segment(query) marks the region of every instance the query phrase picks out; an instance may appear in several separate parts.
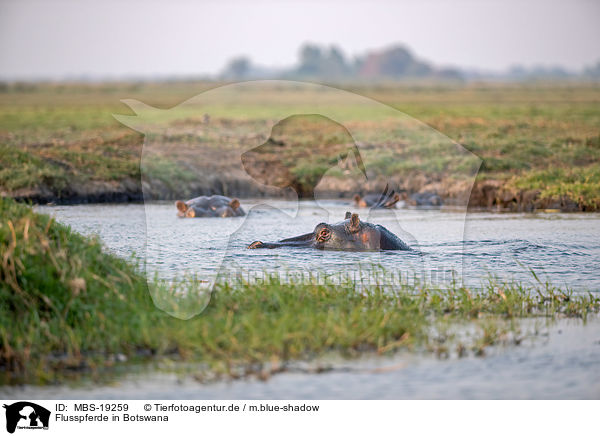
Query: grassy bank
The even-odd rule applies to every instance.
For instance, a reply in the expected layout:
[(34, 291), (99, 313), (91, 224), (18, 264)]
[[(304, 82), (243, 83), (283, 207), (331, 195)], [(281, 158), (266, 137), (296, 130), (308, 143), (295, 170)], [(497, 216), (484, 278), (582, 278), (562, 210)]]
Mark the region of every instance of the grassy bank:
[[(559, 208), (565, 210), (598, 210), (600, 203), (600, 86), (567, 84), (416, 86), (390, 84), (344, 88), (386, 103), (440, 131), (482, 158), (483, 162), (471, 201), (473, 206), (531, 209), (540, 208)], [(66, 84), (17, 84), (3, 86), (0, 92), (0, 191), (4, 195), (41, 201), (127, 201), (141, 198), (140, 159), (143, 136), (122, 125), (112, 117), (112, 113), (131, 114), (130, 110), (118, 101), (124, 98), (136, 99), (165, 110), (216, 85), (212, 83), (191, 82), (187, 83), (70, 85)], [(248, 189), (240, 177), (239, 156), (255, 139), (256, 129), (276, 114), (310, 112), (317, 95), (280, 95), (274, 91), (259, 96), (241, 95), (235, 107), (213, 107), (210, 111), (210, 123), (206, 123), (202, 112), (181, 115), (169, 125), (178, 133), (160, 139), (167, 147), (159, 162), (148, 162), (147, 175), (156, 197), (168, 198), (210, 192), (254, 196), (262, 193), (258, 187)], [(333, 191), (379, 190), (390, 177), (410, 191), (437, 189), (444, 196), (453, 196), (453, 190), (460, 189), (460, 179), (454, 187), (452, 176), (463, 169), (464, 162), (454, 160), (418, 141), (412, 146), (386, 128), (386, 122), (360, 107), (343, 107), (353, 128), (367, 133), (371, 145), (364, 149), (364, 162), (376, 184), (361, 186), (330, 183)], [(169, 144), (179, 147), (189, 142), (191, 137), (198, 141), (190, 151), (206, 166), (189, 167), (190, 153), (178, 157), (171, 154)], [(445, 186), (435, 185), (442, 178)], [(268, 100), (270, 105), (257, 104)]]
[[(352, 285), (341, 287), (333, 284), (281, 283), (274, 279), (258, 284), (238, 282), (224, 283), (217, 287), (207, 308), (201, 315), (186, 321), (172, 318), (155, 308), (149, 296), (145, 279), (131, 263), (105, 253), (97, 240), (82, 237), (47, 216), (34, 213), (30, 208), (4, 198), (0, 202), (0, 353), (0, 383), (51, 383), (70, 377), (103, 373), (120, 361), (163, 360), (193, 363), (199, 380), (256, 375), (263, 377), (285, 369), (288, 363), (300, 360), (311, 360), (330, 353), (351, 358), (365, 352), (385, 354), (401, 349), (444, 355), (484, 355), (487, 346), (507, 342), (518, 344), (522, 338), (520, 320), (533, 317), (548, 321), (562, 316), (585, 318), (600, 309), (600, 300), (592, 295), (580, 296), (542, 284), (537, 288), (525, 288), (515, 283), (498, 284), (491, 282), (483, 289), (413, 287), (392, 290), (375, 287), (360, 290)], [(456, 326), (468, 326), (472, 333), (466, 336), (453, 333)]]

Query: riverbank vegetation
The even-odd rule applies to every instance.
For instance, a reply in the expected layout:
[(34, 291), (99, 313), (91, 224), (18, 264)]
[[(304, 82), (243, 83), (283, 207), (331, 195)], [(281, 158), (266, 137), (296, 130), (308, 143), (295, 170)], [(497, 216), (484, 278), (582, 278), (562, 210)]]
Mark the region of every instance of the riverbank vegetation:
[[(589, 84), (532, 83), (528, 84), (507, 84), (423, 85), (395, 84), (344, 86), (348, 90), (379, 100), (431, 126), (483, 159), (471, 201), (472, 206), (519, 210), (552, 209), (594, 211), (600, 207), (600, 86)], [(158, 108), (168, 109), (218, 84), (204, 82), (165, 83), (53, 84), (4, 84), (0, 90), (0, 192), (5, 196), (41, 202), (133, 201), (141, 199), (140, 158), (144, 136), (115, 121), (112, 114), (132, 114), (119, 100), (126, 98), (137, 99)], [(311, 113), (315, 95), (281, 96), (272, 91), (259, 97), (273, 102), (267, 106), (252, 102), (255, 97), (240, 95), (240, 103), (234, 107), (216, 108), (206, 118), (204, 111), (179, 117), (169, 127), (178, 131), (167, 140), (179, 146), (193, 138), (198, 142), (193, 151), (200, 161), (207, 162), (207, 168), (186, 168), (189, 154), (178, 160), (166, 149), (159, 162), (148, 161), (146, 176), (155, 198), (167, 198), (213, 192), (242, 196), (265, 195), (257, 188), (246, 188), (247, 183), (240, 178), (239, 155), (252, 144), (266, 138), (255, 139), (256, 128), (278, 113)], [(435, 188), (444, 197), (451, 197), (466, 186), (458, 179), (453, 187), (453, 174), (463, 171), (464, 162), (455, 161), (422, 144), (417, 147), (402, 147), (395, 136), (386, 129), (385, 120), (378, 119), (360, 107), (346, 107), (349, 119), (355, 120), (352, 127), (372, 134), (372, 142), (365, 149), (363, 160), (374, 181), (380, 175), (382, 180), (363, 189), (378, 191), (390, 177), (411, 193)], [(329, 189), (350, 196), (357, 186), (331, 182)], [(207, 177), (196, 177), (201, 172)]]
[[(378, 286), (358, 287), (352, 283), (342, 286), (331, 283), (291, 282), (283, 283), (272, 277), (259, 284), (236, 281), (218, 284), (204, 313), (185, 321), (174, 318), (155, 308), (149, 294), (146, 279), (134, 264), (106, 252), (98, 240), (82, 236), (54, 220), (10, 199), (0, 199), (0, 384), (34, 383), (39, 384), (60, 382), (67, 378), (105, 374), (125, 362), (180, 362), (190, 367), (199, 380), (250, 376), (267, 377), (298, 361), (313, 361), (326, 354), (350, 358), (366, 353), (384, 355), (400, 350), (429, 353), (442, 357), (486, 354), (488, 347), (500, 344), (518, 345), (526, 333), (521, 327), (522, 319), (535, 318), (544, 323), (562, 317), (586, 318), (600, 310), (600, 299), (594, 294), (576, 294), (542, 283), (534, 287), (513, 283), (498, 283), (491, 280), (480, 289), (468, 289), (456, 284), (447, 288), (414, 285), (395, 288)], [(200, 296), (192, 292), (186, 297), (192, 301)], [(467, 326), (468, 335), (456, 333)]]

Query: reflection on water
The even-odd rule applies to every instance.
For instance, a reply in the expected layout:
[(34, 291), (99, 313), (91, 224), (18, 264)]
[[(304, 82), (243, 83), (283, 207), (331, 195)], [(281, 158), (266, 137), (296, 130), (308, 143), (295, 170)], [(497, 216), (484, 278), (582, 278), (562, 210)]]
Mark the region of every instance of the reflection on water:
[(243, 201), (245, 209), (250, 212), (247, 217), (231, 218), (177, 219), (172, 202), (143, 205), (90, 205), (39, 207), (40, 211), (54, 215), (60, 221), (85, 234), (98, 234), (109, 249), (119, 255), (129, 257), (133, 253), (146, 260), (148, 269), (168, 278), (191, 272), (213, 279), (219, 274), (260, 274), (264, 272), (276, 272), (280, 274), (311, 274), (359, 278), (374, 264), (382, 265), (391, 280), (427, 280), (435, 283), (450, 281), (456, 275), (462, 275), (464, 282), (476, 286), (491, 273), (507, 280), (534, 281), (529, 269), (533, 269), (541, 280), (549, 280), (554, 284), (580, 290), (600, 291), (600, 274), (597, 268), (600, 263), (600, 216), (596, 214), (510, 214), (468, 213), (448, 211), (398, 209), (394, 211), (378, 211), (358, 210), (362, 219), (385, 226), (414, 248), (414, 252), (356, 253), (290, 248), (270, 250), (249, 250), (245, 247), (254, 240), (272, 241), (309, 232), (319, 223), (340, 221), (347, 210), (354, 210), (342, 201), (314, 202), (298, 202), (269, 200), (267, 207), (256, 201)]

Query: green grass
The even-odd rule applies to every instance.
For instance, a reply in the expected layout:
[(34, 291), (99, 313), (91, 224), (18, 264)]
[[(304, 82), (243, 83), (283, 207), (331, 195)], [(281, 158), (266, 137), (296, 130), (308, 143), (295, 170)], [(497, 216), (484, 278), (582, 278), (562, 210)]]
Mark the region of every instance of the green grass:
[[(145, 282), (132, 266), (124, 260), (105, 254), (98, 240), (83, 237), (45, 215), (36, 214), (28, 207), (3, 198), (0, 202), (0, 255), (2, 262), (0, 273), (0, 365), (5, 375), (13, 374), (25, 376), (24, 380), (41, 381), (53, 376), (53, 372), (80, 365), (84, 358), (92, 367), (96, 359), (91, 354), (104, 354), (120, 351), (133, 352), (136, 347), (148, 346), (156, 341), (147, 336), (146, 325), (162, 317), (153, 310)], [(52, 366), (46, 376), (46, 365)]]
[[(465, 147), (483, 159), (478, 180), (494, 179), (523, 190), (539, 189), (542, 196), (566, 196), (586, 210), (600, 209), (596, 186), (585, 186), (587, 179), (576, 175), (580, 172), (595, 183), (600, 166), (600, 87), (596, 85), (542, 83), (529, 85), (475, 84), (448, 86), (394, 85), (344, 86), (349, 90), (381, 101), (427, 124)], [(137, 99), (161, 109), (168, 109), (218, 84), (203, 82), (176, 83), (54, 84), (6, 85), (0, 91), (0, 191), (10, 195), (17, 190), (43, 186), (60, 197), (71, 186), (92, 180), (113, 181), (139, 177), (139, 161), (143, 138), (113, 119), (112, 113), (131, 114), (131, 110), (118, 101), (125, 98)], [(245, 151), (258, 127), (282, 114), (314, 113), (314, 101), (322, 102), (325, 108), (336, 112), (372, 146), (365, 149), (364, 161), (372, 176), (410, 180), (423, 176), (431, 180), (447, 180), (473, 170), (469, 157), (444, 154), (426, 130), (410, 132), (391, 129), (388, 119), (364, 106), (337, 101), (333, 93), (274, 90), (240, 93), (228, 105), (208, 99), (202, 108), (189, 106), (156, 114), (170, 127), (170, 134), (158, 139), (168, 145), (200, 147), (198, 169), (187, 151), (181, 156), (165, 154), (156, 178), (176, 176), (178, 186), (200, 173), (230, 174), (238, 163), (227, 151)], [(317, 169), (302, 165), (293, 171), (301, 178), (310, 179)], [(202, 118), (205, 111), (211, 114), (211, 124), (202, 128)], [(189, 177), (176, 169), (189, 162)], [(537, 188), (542, 174), (549, 187)], [(338, 170), (331, 175), (342, 176)]]
[[(468, 289), (456, 285), (441, 289), (415, 285), (391, 289), (380, 286), (358, 287), (351, 283), (341, 286), (331, 283), (289, 282), (283, 283), (272, 277), (261, 283), (234, 282), (220, 283), (213, 292), (212, 299), (203, 313), (186, 321), (170, 317), (153, 305), (145, 279), (134, 264), (106, 253), (97, 239), (83, 237), (45, 215), (36, 214), (28, 207), (7, 199), (0, 199), (0, 212), (0, 383), (55, 383), (70, 377), (103, 373), (115, 364), (115, 356), (123, 355), (130, 361), (140, 361), (144, 356), (193, 363), (198, 378), (235, 377), (257, 374), (264, 376), (283, 370), (288, 363), (333, 354), (349, 358), (365, 353), (387, 354), (402, 349), (444, 355), (451, 346), (461, 350), (460, 354), (484, 355), (486, 347), (499, 343), (507, 333), (518, 335), (520, 319), (533, 317), (550, 320), (565, 316), (585, 319), (600, 309), (600, 300), (592, 294), (578, 295), (541, 283), (536, 287), (526, 287), (516, 283), (498, 283), (491, 281), (480, 289)], [(174, 304), (189, 306), (203, 301), (205, 294), (192, 288), (186, 296), (167, 295)], [(473, 325), (475, 333), (466, 340), (446, 334), (452, 326)]]
[(9, 141), (0, 144), (0, 189), (8, 193), (23, 189), (46, 188), (60, 198), (74, 186), (89, 181), (119, 181), (129, 178), (139, 179), (140, 175), (139, 165), (141, 146), (136, 144), (140, 141), (140, 136), (128, 133), (105, 140), (95, 137), (67, 144), (62, 141), (48, 143), (16, 146)]
[(541, 198), (566, 198), (573, 199), (589, 210), (600, 210), (600, 165), (593, 165), (595, 166), (580, 168), (555, 168), (544, 170), (537, 170), (522, 176), (514, 178), (510, 183), (514, 184), (517, 188), (532, 189), (539, 190)]
[(0, 145), (0, 185), (6, 190), (10, 192), (22, 188), (27, 188), (36, 187), (42, 184), (59, 193), (67, 187), (68, 183), (75, 181), (69, 177), (68, 173), (63, 166), (53, 164), (42, 158), (26, 151), (5, 145)]
[(194, 177), (189, 172), (183, 171), (177, 163), (168, 159), (160, 159), (153, 157), (144, 161), (143, 167), (143, 173), (145, 177), (153, 177), (160, 180), (172, 190), (176, 190), (178, 186), (184, 185), (186, 182), (190, 182), (194, 180)]

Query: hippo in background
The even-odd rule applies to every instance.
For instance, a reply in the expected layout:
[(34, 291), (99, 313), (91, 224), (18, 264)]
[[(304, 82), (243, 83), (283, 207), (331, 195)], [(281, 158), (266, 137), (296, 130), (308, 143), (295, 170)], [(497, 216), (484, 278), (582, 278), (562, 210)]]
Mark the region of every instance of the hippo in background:
[(216, 217), (237, 217), (245, 215), (245, 211), (241, 208), (239, 200), (236, 198), (232, 199), (221, 195), (215, 195), (211, 196), (202, 196), (194, 198), (185, 202), (178, 200), (175, 204), (178, 211), (177, 216), (181, 218)]
[(440, 207), (443, 205), (443, 201), (441, 197), (437, 193), (433, 191), (424, 191), (426, 192), (416, 193), (410, 196), (409, 204), (413, 206), (422, 207)]
[(261, 241), (256, 241), (249, 245), (248, 249), (291, 247), (303, 247), (327, 250), (356, 251), (411, 250), (407, 244), (383, 226), (360, 221), (359, 215), (346, 212), (345, 219), (339, 223), (333, 224), (319, 223), (312, 232), (299, 236), (281, 240), (273, 243), (265, 243)]
[(404, 191), (401, 195), (393, 190), (389, 192), (387, 186), (382, 194), (368, 194), (362, 197), (358, 194), (354, 195), (353, 199), (356, 207), (376, 209), (387, 208), (395, 208), (396, 204), (401, 200), (406, 200), (406, 194)]
[(426, 191), (412, 194), (409, 196), (406, 191), (402, 190), (398, 194), (394, 191), (388, 192), (387, 186), (382, 194), (368, 194), (362, 197), (357, 193), (353, 198), (355, 207), (375, 209), (394, 209), (399, 201), (403, 201), (405, 205), (428, 208), (429, 207), (433, 208), (443, 206), (443, 199), (434, 191)]

